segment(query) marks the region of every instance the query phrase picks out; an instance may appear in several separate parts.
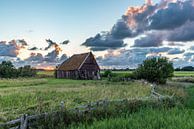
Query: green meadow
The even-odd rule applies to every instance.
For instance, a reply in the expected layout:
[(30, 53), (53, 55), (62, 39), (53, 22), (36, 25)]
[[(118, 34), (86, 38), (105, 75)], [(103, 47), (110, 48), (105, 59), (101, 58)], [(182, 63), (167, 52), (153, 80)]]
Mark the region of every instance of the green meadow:
[[(181, 77), (192, 77), (193, 76), (194, 78), (194, 71), (175, 71), (174, 74), (174, 76)], [(49, 76), (53, 76), (54, 72), (55, 71), (40, 71), (37, 73), (40, 77), (42, 74), (42, 76), (46, 75)], [(132, 73), (132, 71), (111, 71), (114, 73), (118, 75), (123, 75), (128, 73)], [(105, 71), (101, 71), (102, 75), (104, 72)]]
[[(36, 78), (3, 79), (0, 80), (0, 123), (2, 123), (19, 117), (24, 114), (36, 114), (53, 111), (60, 109), (60, 105), (61, 101), (64, 101), (67, 108), (71, 108), (99, 100), (104, 99), (114, 100), (117, 99), (124, 99), (146, 97), (150, 95), (151, 89), (150, 84), (145, 84), (140, 81), (118, 82), (111, 82), (106, 79), (98, 80), (79, 80), (61, 79), (57, 79), (53, 78), (53, 71), (44, 71), (43, 72), (39, 72)], [(127, 129), (138, 129), (136, 128), (145, 129), (163, 129), (167, 128), (176, 129), (187, 129), (194, 128), (194, 83), (180, 82), (171, 80), (170, 82), (165, 85), (158, 86), (156, 90), (160, 93), (166, 95), (174, 95), (176, 99), (180, 100), (176, 107), (169, 109), (164, 108), (158, 109), (142, 108), (139, 112), (129, 113), (123, 114), (116, 117), (108, 117), (103, 119), (99, 119), (89, 123), (87, 122), (73, 124), (68, 128), (75, 129), (118, 129), (122, 128)], [(181, 79), (186, 80), (187, 77), (192, 78), (193, 72), (174, 72), (175, 76)], [(119, 76), (128, 73), (128, 71), (116, 71), (112, 72)]]
[(193, 123), (194, 117), (194, 110), (188, 109), (182, 109), (174, 108), (172, 109), (153, 109), (142, 109), (138, 112), (130, 114), (126, 114), (119, 117), (106, 119), (98, 121), (95, 121), (91, 124), (90, 124), (84, 123), (86, 124), (73, 125), (69, 128), (72, 129), (193, 129), (194, 127), (194, 121)]
[(106, 80), (93, 81), (79, 80), (68, 80), (64, 79), (44, 78), (42, 79), (36, 78), (32, 79), (4, 79), (0, 80), (0, 120), (3, 122), (16, 118), (24, 114), (35, 114), (43, 112), (55, 110), (57, 108), (59, 108), (61, 101), (65, 101), (66, 106), (69, 108), (74, 107), (78, 105), (84, 104), (102, 99), (119, 99), (128, 98), (149, 96), (150, 92), (150, 86), (137, 82), (115, 82), (113, 83)]

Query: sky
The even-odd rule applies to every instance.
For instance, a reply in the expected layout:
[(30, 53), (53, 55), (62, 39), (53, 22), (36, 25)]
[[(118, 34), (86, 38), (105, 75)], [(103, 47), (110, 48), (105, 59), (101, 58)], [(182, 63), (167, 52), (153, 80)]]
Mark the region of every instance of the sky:
[(193, 0), (183, 0), (179, 1), (175, 0), (118, 0), (38, 0), (0, 0), (0, 61), (7, 60), (11, 60), (16, 66), (31, 65), (38, 68), (45, 68), (49, 69), (54, 67), (62, 62), (74, 54), (92, 51), (97, 59), (98, 62), (102, 68), (132, 68), (136, 67), (144, 60), (149, 57), (156, 56), (166, 56), (173, 62), (175, 67), (181, 67), (194, 64), (194, 47), (193, 45), (194, 35), (191, 30), (194, 29), (194, 4)]

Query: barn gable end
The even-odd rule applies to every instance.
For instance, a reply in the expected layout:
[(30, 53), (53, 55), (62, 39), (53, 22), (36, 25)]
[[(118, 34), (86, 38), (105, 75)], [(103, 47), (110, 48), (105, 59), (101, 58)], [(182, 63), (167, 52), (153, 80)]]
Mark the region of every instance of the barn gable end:
[(100, 79), (100, 69), (95, 59), (94, 55), (91, 52), (89, 53), (78, 54), (74, 55), (67, 60), (62, 63), (56, 70), (56, 78), (63, 78), (80, 79)]

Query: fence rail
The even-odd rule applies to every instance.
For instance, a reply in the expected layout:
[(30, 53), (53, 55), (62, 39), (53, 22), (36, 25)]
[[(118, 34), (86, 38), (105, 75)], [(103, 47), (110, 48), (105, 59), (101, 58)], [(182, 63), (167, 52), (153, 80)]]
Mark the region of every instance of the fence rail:
[[(86, 105), (82, 105), (75, 108), (73, 108), (66, 111), (71, 111), (79, 113), (82, 113), (88, 111), (92, 111), (98, 109), (95, 107), (100, 107), (98, 106), (104, 107), (108, 105), (109, 103), (114, 102), (118, 102), (118, 103), (131, 100), (148, 100), (150, 99), (161, 100), (165, 98), (171, 98), (175, 95), (169, 96), (164, 96), (160, 94), (155, 91), (155, 87), (152, 85), (151, 84), (152, 88), (150, 96), (142, 98), (128, 99), (109, 100), (108, 99), (96, 101), (96, 102), (89, 103)], [(26, 129), (30, 126), (28, 125), (33, 125), (30, 122), (34, 120), (38, 120), (42, 118), (46, 118), (50, 116), (51, 115), (58, 113), (59, 111), (64, 112), (62, 111), (66, 110), (65, 103), (63, 100), (60, 107), (62, 108), (58, 111), (56, 111), (48, 113), (44, 113), (36, 115), (33, 115), (29, 116), (26, 114), (17, 119), (7, 122), (3, 124), (0, 124), (0, 128), (3, 127), (3, 128), (18, 129)]]

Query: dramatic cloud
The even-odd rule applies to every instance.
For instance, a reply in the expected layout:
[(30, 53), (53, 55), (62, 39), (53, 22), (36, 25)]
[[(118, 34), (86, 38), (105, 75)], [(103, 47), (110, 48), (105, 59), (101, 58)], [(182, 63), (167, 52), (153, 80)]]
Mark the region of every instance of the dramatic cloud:
[(23, 46), (28, 46), (27, 42), (23, 39), (19, 40), (21, 39), (15, 41), (19, 43)]
[(150, 33), (149, 35), (148, 33), (145, 37), (141, 37), (140, 39), (135, 40), (135, 42), (133, 47), (157, 47), (162, 46), (162, 44), (163, 38), (161, 34), (155, 33)]
[(57, 47), (57, 43), (52, 41), (51, 39), (46, 39), (46, 41), (48, 44), (48, 46), (44, 49), (47, 50), (56, 45)]
[(103, 57), (98, 57), (97, 60), (99, 62), (100, 66), (105, 67), (105, 68), (108, 67), (115, 68), (113, 67), (128, 68), (134, 68), (138, 66), (138, 64), (142, 63), (142, 61), (146, 59), (146, 56), (149, 52), (149, 50), (142, 49), (138, 49), (126, 50), (125, 49), (118, 51), (115, 55), (114, 51), (108, 51), (108, 53)]
[(56, 62), (57, 60), (58, 55), (57, 51), (53, 50), (55, 51), (53, 51), (49, 53), (45, 56), (45, 61), (50, 62)]
[(30, 57), (25, 60), (25, 61), (29, 62), (33, 62), (42, 63), (44, 60), (44, 58), (42, 54), (40, 53), (31, 53)]
[[(133, 48), (128, 50), (126, 49), (116, 50), (108, 51), (108, 53), (103, 57), (98, 57), (97, 60), (100, 65), (106, 68), (135, 68), (145, 60), (145, 59), (158, 56), (164, 56), (167, 54), (171, 55), (182, 54), (184, 55), (183, 56), (183, 58), (170, 58), (168, 59), (174, 62), (174, 66), (177, 67), (181, 65), (181, 64), (185, 66), (188, 62), (191, 62), (191, 59), (194, 58), (194, 53), (187, 53), (183, 54), (185, 52), (185, 50), (182, 50), (178, 48), (165, 47), (161, 47), (155, 48), (157, 47), (153, 47), (151, 48)], [(193, 63), (194, 65), (194, 62)]]
[[(175, 29), (172, 31), (168, 33), (168, 41), (177, 41), (181, 42), (179, 41), (183, 42), (192, 41), (194, 40), (194, 32), (193, 34), (194, 26), (194, 22), (187, 22), (182, 26), (180, 27)], [(194, 13), (193, 14), (194, 16)]]
[(86, 42), (81, 45), (83, 45), (91, 48), (91, 50), (96, 51), (101, 51), (106, 50), (112, 48), (110, 49), (115, 49), (120, 48), (126, 46), (126, 45), (123, 40), (117, 39), (116, 39), (109, 34), (98, 34), (94, 37), (90, 38), (85, 41)]
[(1, 41), (0, 44), (0, 56), (4, 56), (17, 57), (21, 49), (25, 47), (27, 44), (27, 43), (22, 42), (25, 40), (13, 40), (7, 43), (6, 41)]
[(130, 29), (126, 22), (122, 19), (120, 20), (118, 20), (118, 21), (112, 28), (110, 32), (110, 35), (115, 39), (123, 39), (127, 37), (132, 37), (133, 35), (132, 29), (131, 31)]
[[(18, 67), (26, 65), (30, 65), (34, 67), (40, 68), (44, 68), (44, 67), (48, 69), (49, 68), (55, 67), (57, 64), (67, 59), (67, 55), (65, 54), (64, 54), (61, 56), (60, 56), (62, 51), (61, 47), (56, 43), (49, 39), (50, 40), (46, 40), (48, 43), (49, 44), (45, 51), (40, 49), (38, 53), (32, 52), (30, 51), (38, 50), (38, 48), (36, 47), (29, 48), (28, 44), (23, 38), (22, 40), (18, 39), (19, 40), (11, 40), (10, 42), (2, 41), (0, 43), (0, 61), (7, 60), (13, 61), (16, 66)], [(45, 52), (47, 52), (49, 53), (45, 55)], [(55, 49), (51, 51), (50, 50), (50, 49)], [(27, 58), (28, 54), (30, 54), (29, 57), (28, 56)]]
[(152, 29), (162, 30), (165, 29), (169, 30), (174, 29), (181, 26), (187, 22), (188, 21), (194, 21), (194, 11), (193, 0), (189, 0), (184, 2), (178, 1), (174, 3), (169, 3), (167, 7), (159, 10), (153, 15), (149, 18), (150, 23), (149, 28)]
[[(186, 45), (190, 46), (193, 40), (194, 42), (194, 0), (163, 0), (155, 5), (151, 0), (146, 0), (146, 3), (141, 6), (135, 7), (129, 7), (125, 14), (117, 21), (109, 31), (104, 31), (100, 32), (93, 36), (86, 39), (82, 45), (87, 47), (94, 51), (103, 51), (107, 50), (107, 54), (103, 56), (97, 58), (97, 59), (101, 66), (105, 66), (106, 67), (111, 66), (115, 67), (119, 66), (128, 67), (135, 67), (148, 57), (157, 56), (162, 54), (170, 58), (174, 62), (175, 66), (190, 64), (194, 64), (194, 52), (193, 54), (194, 47), (187, 49)], [(61, 46), (69, 43), (71, 41), (67, 40), (63, 42), (58, 43), (50, 39), (46, 40), (49, 45), (44, 49), (38, 51), (43, 51), (44, 54), (38, 53), (32, 53), (28, 59), (22, 60), (17, 59), (18, 64), (22, 62), (24, 64), (31, 62), (33, 65), (46, 66), (50, 65), (54, 66), (58, 63), (67, 59), (67, 55), (65, 54), (60, 57), (62, 51)], [(21, 50), (29, 47), (25, 40), (13, 40), (10, 42), (0, 42), (0, 56), (12, 57), (17, 58)], [(26, 50), (38, 50), (34, 47)], [(126, 44), (129, 38), (130, 43)], [(131, 45), (130, 48), (126, 47), (127, 45)], [(186, 53), (185, 50), (189, 50)], [(178, 56), (178, 58), (174, 57)]]
[(123, 40), (127, 38), (133, 38), (139, 36), (141, 37), (134, 42), (134, 47), (155, 47), (162, 46), (163, 41), (171, 42), (175, 41), (176, 42), (186, 42), (194, 40), (194, 33), (191, 32), (194, 28), (194, 11), (193, 0), (180, 1), (174, 0), (162, 0), (159, 4), (155, 4), (150, 0), (146, 0), (146, 4), (138, 7), (129, 7), (125, 14), (122, 17), (112, 28), (110, 31), (102, 34), (100, 33), (93, 37), (87, 39), (82, 45), (86, 46), (91, 48), (91, 50), (96, 50), (100, 51), (110, 49), (114, 49), (121, 48), (126, 46)]
[(66, 54), (63, 54), (60, 58), (60, 62), (62, 62), (66, 60), (68, 59), (66, 58), (68, 58)]
[(49, 58), (53, 58), (53, 56), (59, 55), (59, 54), (62, 50), (62, 49), (57, 43), (52, 41), (52, 40), (49, 39), (45, 41), (49, 44), (48, 47), (45, 48), (45, 50), (47, 50), (51, 48), (52, 47), (56, 48), (55, 49), (53, 52), (49, 53), (48, 52), (48, 56)]

